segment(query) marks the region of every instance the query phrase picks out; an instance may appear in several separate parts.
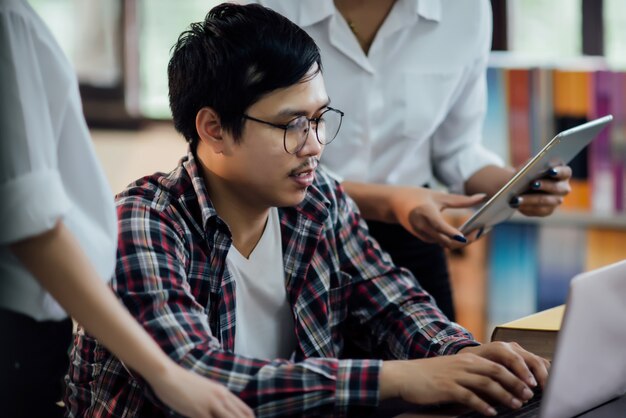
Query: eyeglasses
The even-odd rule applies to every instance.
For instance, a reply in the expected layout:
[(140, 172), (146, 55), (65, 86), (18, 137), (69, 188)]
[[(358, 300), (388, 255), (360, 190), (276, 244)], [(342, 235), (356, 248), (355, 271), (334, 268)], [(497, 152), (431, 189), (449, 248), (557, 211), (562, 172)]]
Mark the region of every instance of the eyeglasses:
[(342, 111), (328, 107), (319, 117), (313, 118), (308, 118), (304, 116), (297, 117), (285, 124), (277, 124), (258, 119), (243, 113), (243, 118), (284, 130), (284, 148), (287, 153), (292, 154), (298, 153), (304, 146), (308, 137), (312, 121), (315, 125), (315, 132), (318, 142), (322, 145), (326, 145), (332, 142), (339, 132), (344, 114)]

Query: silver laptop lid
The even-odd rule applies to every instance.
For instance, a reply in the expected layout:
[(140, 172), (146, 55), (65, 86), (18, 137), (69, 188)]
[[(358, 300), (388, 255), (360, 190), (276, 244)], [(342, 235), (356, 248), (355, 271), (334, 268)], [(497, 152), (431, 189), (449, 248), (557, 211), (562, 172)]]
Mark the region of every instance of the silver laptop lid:
[(571, 282), (565, 314), (559, 335), (548, 384), (542, 402), (540, 417), (549, 418), (570, 418), (618, 396), (626, 393), (626, 260), (608, 266), (578, 275)]

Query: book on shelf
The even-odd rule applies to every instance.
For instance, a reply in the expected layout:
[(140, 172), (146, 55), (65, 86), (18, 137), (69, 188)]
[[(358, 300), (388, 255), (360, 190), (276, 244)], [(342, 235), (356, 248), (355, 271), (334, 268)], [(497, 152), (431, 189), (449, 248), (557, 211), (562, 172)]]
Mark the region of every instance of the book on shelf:
[(510, 158), (511, 164), (515, 167), (520, 167), (531, 158), (532, 147), (531, 130), (531, 91), (530, 70), (523, 68), (512, 68), (506, 70), (508, 91), (509, 127)]
[(585, 269), (589, 270), (601, 267), (626, 259), (626, 230), (615, 230), (604, 228), (587, 228), (586, 235)]
[(499, 223), (487, 236), (486, 273), (486, 333), (490, 334), (496, 325), (565, 303), (571, 278), (580, 273), (626, 259), (626, 226), (600, 227), (589, 224), (562, 224), (540, 223), (531, 221)]
[(558, 332), (562, 322), (565, 306), (561, 305), (556, 307), (533, 314), (496, 326), (492, 334), (491, 341), (512, 341), (516, 342), (529, 351), (547, 359), (552, 360), (556, 344)]
[(485, 123), (483, 129), (483, 146), (488, 149), (491, 150), (503, 159), (506, 165), (510, 165), (509, 129), (507, 99), (507, 81), (504, 73), (500, 68), (489, 67), (486, 74), (487, 84), (487, 106)]
[(487, 268), (488, 274), (487, 295), (487, 321), (488, 329), (492, 330), (495, 325), (528, 315), (537, 311), (537, 284), (538, 254), (536, 245), (538, 230), (538, 225), (534, 224), (512, 223), (507, 222), (495, 226), (488, 236)]
[(536, 310), (544, 310), (565, 303), (571, 278), (585, 270), (585, 254), (587, 247), (587, 236), (585, 228), (565, 226), (544, 225), (539, 229), (536, 246), (538, 255), (537, 286), (537, 303)]
[[(554, 111), (555, 129), (559, 132), (579, 125), (589, 120), (592, 93), (591, 84), (591, 73), (583, 70), (555, 69), (553, 73)], [(588, 162), (591, 158), (588, 147), (582, 150), (568, 165), (572, 168), (572, 177), (570, 181), (571, 192), (565, 197), (562, 207), (568, 209), (588, 211), (592, 209), (591, 196), (589, 178)], [(597, 137), (592, 144), (598, 139)]]
[[(611, 156), (610, 129), (606, 129), (599, 133), (597, 138), (589, 145), (590, 150), (588, 163), (590, 176), (592, 210), (597, 213), (601, 213), (606, 214), (611, 213), (616, 205), (614, 201), (615, 194), (614, 193), (613, 160)], [(609, 113), (616, 110), (612, 105), (613, 99), (613, 82), (616, 81), (614, 75), (618, 75), (607, 71), (598, 71), (592, 74), (591, 82), (595, 93), (591, 103), (590, 114), (592, 118)]]

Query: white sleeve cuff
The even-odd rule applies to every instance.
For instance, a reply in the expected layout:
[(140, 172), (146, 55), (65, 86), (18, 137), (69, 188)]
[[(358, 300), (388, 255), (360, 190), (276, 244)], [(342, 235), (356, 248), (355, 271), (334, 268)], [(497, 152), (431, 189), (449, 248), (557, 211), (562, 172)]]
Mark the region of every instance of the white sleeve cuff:
[(486, 166), (493, 165), (501, 167), (505, 165), (503, 160), (494, 153), (478, 144), (456, 154), (452, 159), (443, 163), (439, 173), (442, 177), (445, 183), (449, 185), (450, 192), (455, 193), (465, 194), (465, 182), (475, 173)]
[(43, 170), (29, 173), (0, 185), (0, 195), (3, 201), (0, 207), (0, 244), (5, 245), (40, 234), (52, 229), (60, 218), (70, 209), (71, 204), (63, 186), (59, 172), (55, 170)]

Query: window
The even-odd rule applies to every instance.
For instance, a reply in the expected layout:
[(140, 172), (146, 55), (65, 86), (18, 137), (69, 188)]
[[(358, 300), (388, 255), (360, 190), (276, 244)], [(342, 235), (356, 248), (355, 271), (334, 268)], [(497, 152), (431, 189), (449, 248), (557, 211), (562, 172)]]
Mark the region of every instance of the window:
[(557, 60), (564, 58), (576, 57), (582, 54), (582, 0), (509, 0), (507, 4), (508, 12), (508, 50), (533, 58)]
[(626, 38), (626, 2), (623, 0), (604, 0), (604, 23), (605, 55), (611, 68), (622, 70), (626, 69), (626, 44), (624, 41)]
[(122, 54), (120, 50), (121, 36), (119, 29), (122, 2), (118, 1), (82, 0), (30, 0), (33, 9), (43, 18), (63, 50), (74, 66), (81, 84), (102, 88), (110, 88), (120, 85), (122, 78)]
[[(188, 0), (182, 1), (156, 0), (28, 0), (46, 22), (77, 70), (81, 84), (110, 89), (121, 96), (121, 107), (129, 108), (129, 102), (135, 103), (133, 115), (157, 119), (168, 119), (170, 115), (167, 93), (167, 65), (172, 47), (180, 34), (192, 22), (200, 21), (219, 0)], [(534, 59), (559, 63), (582, 55), (582, 37), (584, 16), (582, 11), (585, 0), (492, 0), (498, 6), (505, 5), (501, 23), (507, 28), (504, 43), (509, 50)], [(611, 68), (626, 69), (626, 3), (622, 0), (592, 0), (603, 13), (604, 29), (604, 51)], [(135, 43), (122, 52), (122, 33)], [(135, 65), (126, 67), (124, 74), (122, 64), (124, 53), (128, 64), (129, 56)], [(96, 114), (104, 114), (108, 112), (99, 108)], [(84, 98), (90, 99), (88, 92), (83, 91)], [(87, 115), (91, 107), (85, 105)], [(99, 95), (92, 100), (103, 100)]]
[(33, 8), (42, 18), (48, 26), (66, 55), (74, 62), (75, 40), (76, 26), (69, 22), (76, 22), (75, 9), (73, 7), (73, 0), (29, 0), (30, 4)]
[(191, 23), (203, 20), (208, 11), (221, 1), (215, 0), (188, 0), (182, 1), (160, 0), (141, 0), (138, 13), (140, 17), (139, 47), (140, 84), (140, 110), (143, 115), (150, 118), (162, 119), (171, 117), (168, 102), (167, 67), (170, 55), (170, 50), (180, 35)]

